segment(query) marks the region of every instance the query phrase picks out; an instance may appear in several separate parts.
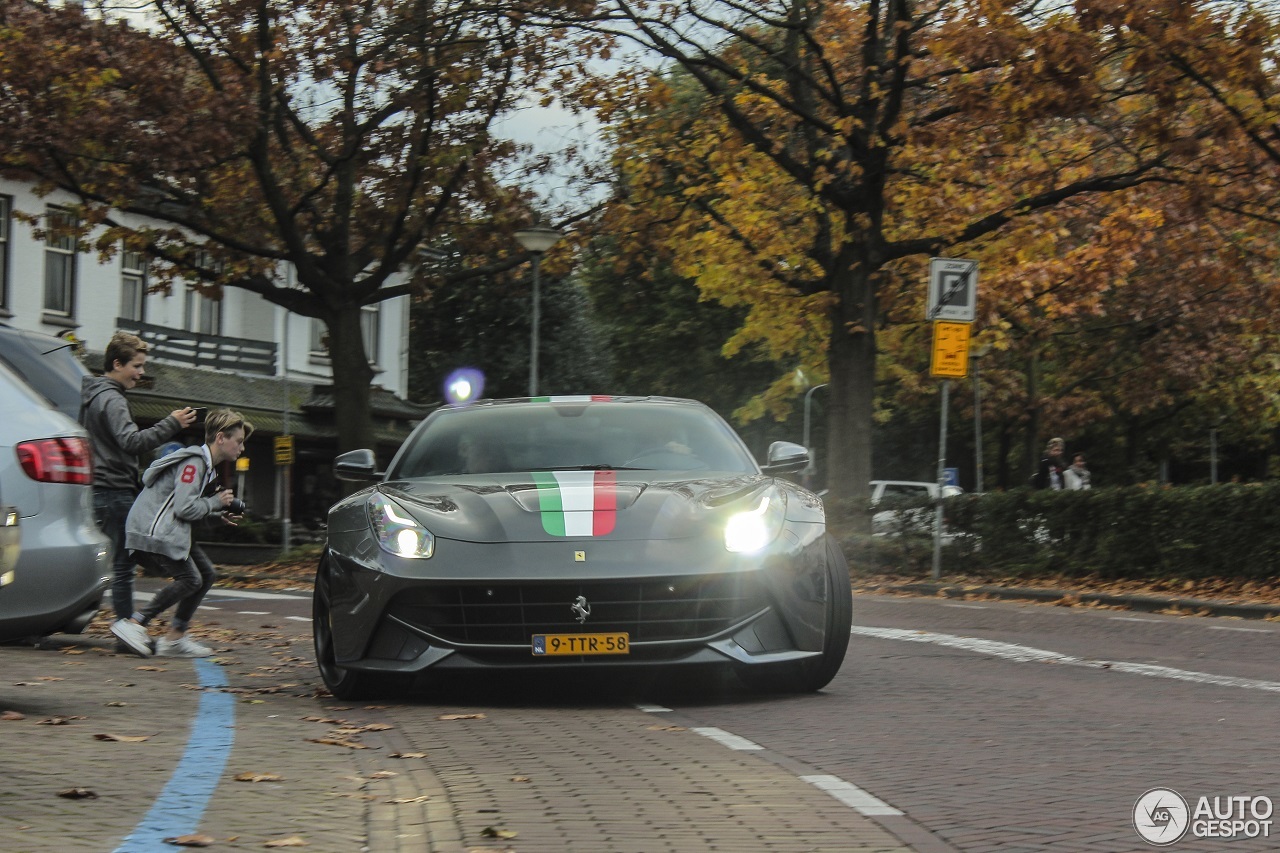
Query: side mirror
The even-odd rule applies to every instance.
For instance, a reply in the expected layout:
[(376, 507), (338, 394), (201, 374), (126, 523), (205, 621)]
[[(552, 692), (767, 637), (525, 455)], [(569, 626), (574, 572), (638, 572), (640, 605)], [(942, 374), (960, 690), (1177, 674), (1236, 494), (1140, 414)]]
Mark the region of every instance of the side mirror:
[(768, 448), (766, 463), (761, 467), (765, 474), (775, 474), (795, 472), (804, 469), (809, 464), (810, 458), (808, 450), (803, 446), (792, 442), (780, 441), (774, 441)]
[(333, 465), (333, 474), (340, 480), (366, 483), (382, 480), (383, 472), (377, 472), (376, 459), (373, 451), (369, 449), (357, 449), (342, 454), (335, 458)]

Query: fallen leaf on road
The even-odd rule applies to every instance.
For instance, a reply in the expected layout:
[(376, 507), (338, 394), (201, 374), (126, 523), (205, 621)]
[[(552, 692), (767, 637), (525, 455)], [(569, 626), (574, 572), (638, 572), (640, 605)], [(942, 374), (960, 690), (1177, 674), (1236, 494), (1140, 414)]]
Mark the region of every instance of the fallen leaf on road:
[(675, 732), (688, 730), (684, 727), (676, 725), (651, 725), (646, 728), (651, 731), (670, 731)]
[(15, 721), (23, 720), (27, 717), (18, 711), (7, 710), (0, 714), (0, 720)]
[(437, 717), (438, 720), (446, 721), (480, 719), (486, 719), (485, 713), (470, 713), (468, 714), (444, 714)]
[(316, 738), (312, 739), (306, 739), (310, 742), (327, 745), (332, 745), (355, 749), (369, 749), (367, 745), (352, 741), (336, 738)]
[(158, 672), (165, 672), (168, 670), (160, 666), (149, 665), (135, 667), (135, 671)]
[(390, 755), (391, 758), (404, 759), (422, 759), (428, 757), (428, 754), (424, 752), (415, 752), (403, 753), (397, 752)]
[(64, 649), (61, 653), (65, 655), (81, 655), (85, 654), (85, 650), (73, 647), (72, 648)]
[(265, 842), (263, 846), (269, 848), (300, 847), (308, 846), (308, 842), (297, 836), (292, 836), (287, 838), (277, 839)]
[(517, 837), (518, 833), (515, 831), (503, 829), (498, 829), (491, 826), (481, 830), (480, 835), (486, 837), (505, 839), (511, 839)]
[(70, 721), (77, 720), (84, 720), (88, 718), (78, 715), (68, 717), (56, 716), (39, 721), (36, 725), (67, 725)]
[(59, 797), (71, 799), (96, 799), (97, 795), (94, 791), (81, 787), (76, 787), (57, 792)]
[(515, 776), (511, 778), (511, 782), (524, 783), (530, 783), (532, 778), (525, 776)]
[(283, 777), (273, 773), (259, 773), (245, 772), (234, 777), (236, 781), (249, 782), (283, 781)]
[(94, 734), (94, 739), (99, 740), (126, 743), (141, 743), (147, 741), (155, 735), (141, 736), (122, 736), (110, 734), (101, 734)]
[(48, 676), (42, 676), (38, 678), (39, 681), (50, 682), (56, 682), (66, 680), (62, 677)]
[(175, 846), (192, 847), (209, 847), (216, 843), (216, 839), (207, 835), (199, 834), (189, 834), (187, 835), (165, 838), (164, 842)]
[(360, 731), (386, 731), (394, 729), (394, 726), (382, 723), (372, 723), (360, 727)]
[(114, 701), (105, 703), (105, 707), (127, 707), (127, 703), (120, 701)]
[(383, 770), (381, 771), (376, 771), (366, 778), (371, 780), (375, 780), (391, 778), (400, 775), (393, 771)]
[(421, 796), (410, 798), (401, 798), (388, 800), (384, 801), (389, 804), (411, 804), (425, 802), (430, 799), (430, 795), (419, 795)]

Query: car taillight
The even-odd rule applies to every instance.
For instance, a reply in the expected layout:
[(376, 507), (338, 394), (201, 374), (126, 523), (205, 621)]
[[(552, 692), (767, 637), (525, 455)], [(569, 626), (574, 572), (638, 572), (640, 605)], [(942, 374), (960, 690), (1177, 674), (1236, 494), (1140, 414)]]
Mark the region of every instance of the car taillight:
[(29, 478), (40, 482), (92, 485), (92, 459), (88, 440), (81, 437), (65, 437), (36, 440), (19, 443), (15, 448), (19, 462)]

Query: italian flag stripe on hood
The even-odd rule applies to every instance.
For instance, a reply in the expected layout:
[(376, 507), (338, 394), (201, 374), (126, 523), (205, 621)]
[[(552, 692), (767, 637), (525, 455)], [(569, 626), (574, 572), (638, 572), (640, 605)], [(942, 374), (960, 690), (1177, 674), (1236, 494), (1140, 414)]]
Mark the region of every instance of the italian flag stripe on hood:
[(533, 472), (533, 478), (538, 490), (539, 508), (544, 530), (552, 536), (604, 536), (613, 531), (616, 520), (616, 473), (612, 471), (558, 471), (554, 472)]

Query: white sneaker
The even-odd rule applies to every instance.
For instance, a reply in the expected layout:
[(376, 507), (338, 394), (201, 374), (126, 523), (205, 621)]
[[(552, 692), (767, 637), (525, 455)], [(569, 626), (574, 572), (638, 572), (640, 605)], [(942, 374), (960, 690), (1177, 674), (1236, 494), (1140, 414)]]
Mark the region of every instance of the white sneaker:
[(154, 653), (146, 627), (127, 619), (120, 619), (113, 623), (110, 630), (131, 651), (139, 656), (148, 657)]
[(200, 658), (212, 656), (213, 652), (211, 648), (198, 643), (185, 636), (175, 641), (171, 641), (163, 637), (157, 639), (155, 655), (159, 657)]

